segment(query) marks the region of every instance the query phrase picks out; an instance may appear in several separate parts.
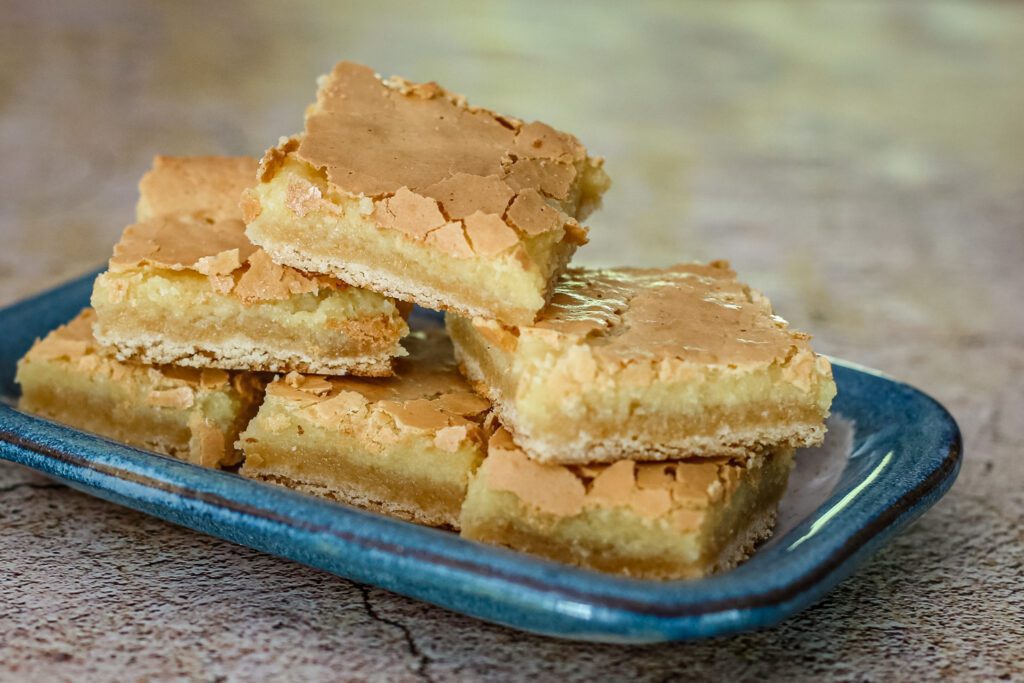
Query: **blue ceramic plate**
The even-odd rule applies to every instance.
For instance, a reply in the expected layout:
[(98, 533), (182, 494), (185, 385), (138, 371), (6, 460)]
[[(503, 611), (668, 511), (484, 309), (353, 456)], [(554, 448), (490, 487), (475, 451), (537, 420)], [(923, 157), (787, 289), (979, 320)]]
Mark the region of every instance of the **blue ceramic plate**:
[(774, 538), (738, 569), (711, 578), (694, 581), (657, 582), (610, 577), (463, 540), (454, 534), (416, 526), (128, 447), (21, 413), (12, 407), (16, 399), (15, 363), (35, 339), (67, 320), (88, 303), (92, 274), (0, 312), (0, 457), (29, 466), (91, 494), (191, 528), (473, 616), (523, 630), (573, 639), (637, 643), (700, 638), (768, 626), (800, 611), (821, 598), (889, 539), (935, 503), (953, 483), (961, 463), (961, 440), (956, 423), (942, 406), (912, 387), (852, 364), (835, 360), (835, 376), (839, 389), (825, 446), (800, 453)]

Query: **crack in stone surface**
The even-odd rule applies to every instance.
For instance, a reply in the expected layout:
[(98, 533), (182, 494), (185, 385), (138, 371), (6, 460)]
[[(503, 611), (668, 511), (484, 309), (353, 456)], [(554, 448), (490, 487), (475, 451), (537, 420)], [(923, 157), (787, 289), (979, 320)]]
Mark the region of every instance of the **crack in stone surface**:
[(364, 610), (371, 619), (399, 630), (403, 637), (410, 655), (418, 662), (413, 670), (420, 679), (432, 682), (432, 678), (426, 671), (432, 659), (424, 653), (417, 644), (411, 630), (404, 624), (399, 621), (384, 617), (380, 615), (370, 600), (370, 587), (353, 581), (353, 586), (359, 590)]

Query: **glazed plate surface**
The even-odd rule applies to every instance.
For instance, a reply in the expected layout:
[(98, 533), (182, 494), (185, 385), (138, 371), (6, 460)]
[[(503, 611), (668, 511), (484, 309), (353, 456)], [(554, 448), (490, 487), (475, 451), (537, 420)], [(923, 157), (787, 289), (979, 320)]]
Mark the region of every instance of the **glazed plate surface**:
[[(128, 447), (16, 411), (15, 363), (36, 338), (72, 318), (88, 302), (93, 273), (0, 312), (0, 458), (26, 465), (86, 492), (196, 530), (486, 620), (519, 629), (571, 639), (639, 643), (702, 638), (769, 626), (815, 603), (887, 541), (936, 502), (952, 486), (961, 462), (961, 439), (956, 423), (941, 405), (914, 388), (853, 364), (834, 359), (838, 390), (825, 446), (799, 452), (789, 490), (783, 501), (776, 534), (743, 565), (722, 575), (695, 581), (656, 582), (611, 577), (460, 539), (455, 534), (417, 526)], [(437, 324), (430, 312), (414, 313), (414, 326)]]

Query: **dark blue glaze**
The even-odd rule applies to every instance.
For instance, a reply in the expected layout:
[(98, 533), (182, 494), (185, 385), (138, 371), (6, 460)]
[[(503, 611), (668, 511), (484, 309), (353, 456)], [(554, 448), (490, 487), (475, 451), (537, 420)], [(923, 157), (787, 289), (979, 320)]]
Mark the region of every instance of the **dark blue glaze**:
[(854, 422), (853, 451), (834, 489), (822, 505), (793, 528), (759, 550), (750, 561), (730, 572), (699, 581), (655, 582), (612, 577), (462, 540), (453, 534), (405, 523), (128, 447), (27, 415), (9, 407), (16, 400), (15, 363), (36, 338), (73, 317), (89, 300), (93, 274), (0, 311), (0, 445), (0, 457), (32, 467), (91, 494), (197, 530), (487, 620), (530, 631), (566, 638), (612, 642), (651, 642), (700, 638), (769, 626), (809, 606), (827, 593), (885, 542), (935, 503), (953, 484), (961, 463), (961, 439), (956, 423), (943, 407), (911, 386), (836, 360), (835, 375), (839, 390), (832, 412)]

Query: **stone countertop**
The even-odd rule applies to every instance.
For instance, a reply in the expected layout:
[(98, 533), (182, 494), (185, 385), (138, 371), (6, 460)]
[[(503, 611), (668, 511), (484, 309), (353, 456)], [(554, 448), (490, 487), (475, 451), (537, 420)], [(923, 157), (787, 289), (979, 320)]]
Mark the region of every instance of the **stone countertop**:
[(1024, 267), (1024, 6), (1006, 3), (648, 4), (529, 3), (512, 7), (456, 1), (457, 14), (434, 16), (422, 4), (130, 3), (12, 1), (0, 26), (0, 304), (101, 265), (133, 209), (136, 181), (156, 153), (259, 153), (279, 136), (296, 131), (318, 75), (344, 56), (417, 79), (435, 79), (487, 106), (547, 121), (576, 134), (606, 158), (615, 186), (591, 221), (592, 243), (578, 253), (582, 262), (653, 264), (686, 259), (729, 258), (744, 278), (766, 291), (795, 326), (815, 332), (817, 349), (879, 368), (928, 391), (951, 409), (965, 433), (966, 456), (960, 479), (944, 500), (817, 606), (771, 630), (704, 642), (647, 647), (574, 644), (516, 633), (191, 532), (80, 494), (13, 465), (0, 465), (0, 680), (174, 679), (223, 680), (342, 678), (412, 680), (525, 678), (909, 680), (1024, 677), (1024, 429)]

